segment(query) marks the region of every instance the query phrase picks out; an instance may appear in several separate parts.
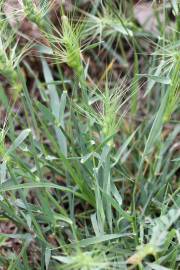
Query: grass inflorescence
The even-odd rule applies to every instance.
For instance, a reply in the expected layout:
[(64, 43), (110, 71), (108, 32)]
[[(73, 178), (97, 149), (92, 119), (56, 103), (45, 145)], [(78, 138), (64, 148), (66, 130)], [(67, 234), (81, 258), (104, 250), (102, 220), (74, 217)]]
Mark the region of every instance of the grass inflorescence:
[(30, 47), (30, 43), (27, 44), (23, 47), (19, 49), (18, 46), (18, 40), (15, 40), (15, 36), (14, 32), (8, 29), (7, 22), (5, 21), (0, 31), (0, 72), (8, 81), (13, 89), (14, 93), (14, 97), (16, 97), (22, 89), (22, 87), (17, 71), (18, 66), (20, 62), (23, 57), (27, 52)]

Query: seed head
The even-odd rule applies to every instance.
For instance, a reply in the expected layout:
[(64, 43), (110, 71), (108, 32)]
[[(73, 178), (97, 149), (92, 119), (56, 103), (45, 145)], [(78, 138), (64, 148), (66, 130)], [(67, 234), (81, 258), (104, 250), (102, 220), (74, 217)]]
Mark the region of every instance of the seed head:
[(18, 40), (16, 43), (15, 41), (15, 37), (13, 32), (10, 33), (8, 39), (6, 33), (6, 28), (2, 28), (0, 32), (0, 74), (4, 76), (10, 84), (14, 90), (14, 97), (17, 97), (18, 93), (21, 91), (22, 87), (20, 80), (19, 82), (19, 77), (17, 72), (17, 68), (22, 58), (30, 48), (30, 44), (25, 45), (21, 50), (17, 50)]
[(38, 5), (37, 5), (31, 0), (21, 0), (21, 6), (22, 4), (23, 11), (25, 15), (29, 20), (37, 25), (41, 30), (45, 30), (46, 28), (46, 22), (44, 18), (45, 16), (49, 11), (52, 8), (54, 1), (49, 1), (49, 2), (45, 0), (42, 6)]
[(56, 61), (57, 62), (62, 63), (66, 63), (69, 67), (73, 69), (75, 73), (78, 77), (81, 80), (84, 75), (83, 67), (81, 59), (81, 55), (82, 49), (81, 44), (81, 40), (83, 37), (81, 36), (82, 24), (78, 23), (73, 23), (72, 20), (67, 17), (68, 16), (63, 15), (61, 18), (61, 29), (59, 30), (54, 26), (52, 26), (54, 33), (54, 34), (45, 33), (47, 40), (48, 40), (53, 52), (53, 57)]

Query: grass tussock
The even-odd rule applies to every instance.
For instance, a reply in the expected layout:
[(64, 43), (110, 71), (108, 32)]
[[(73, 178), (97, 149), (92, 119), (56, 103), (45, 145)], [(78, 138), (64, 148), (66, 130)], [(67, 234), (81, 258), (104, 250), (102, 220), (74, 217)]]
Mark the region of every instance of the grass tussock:
[[(180, 167), (179, 148), (180, 121), (179, 123), (180, 103), (180, 6), (179, 1), (156, 1), (150, 6), (152, 21), (156, 31), (147, 27), (146, 22), (138, 19), (135, 1), (75, 1), (61, 1), (60, 6), (54, 1), (35, 1), (23, 0), (19, 1), (20, 9), (14, 8), (11, 14), (7, 14), (9, 1), (2, 0), (0, 4), (0, 269), (15, 270), (60, 270), (85, 270), (136, 269), (141, 270), (180, 269), (180, 198), (179, 173)], [(39, 35), (34, 34), (34, 38), (30, 38), (27, 25), (35, 25), (34, 31), (39, 31)], [(10, 18), (18, 19), (13, 28)], [(42, 37), (36, 41), (36, 35)]]

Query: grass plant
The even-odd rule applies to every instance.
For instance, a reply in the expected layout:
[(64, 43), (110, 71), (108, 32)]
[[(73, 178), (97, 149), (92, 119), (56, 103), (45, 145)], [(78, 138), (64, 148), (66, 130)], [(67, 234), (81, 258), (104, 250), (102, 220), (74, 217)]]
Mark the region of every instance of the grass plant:
[[(112, 270), (123, 270), (132, 269), (143, 270), (180, 269), (180, 179), (179, 138), (180, 130), (179, 113), (180, 83), (179, 16), (180, 10), (179, 1), (157, 1), (152, 14), (158, 33), (151, 33), (136, 18), (133, 1), (77, 1), (75, 6), (67, 1), (61, 2), (55, 13), (56, 17), (52, 23), (51, 8), (57, 8), (54, 1), (37, 1), (22, 0), (21, 4), (24, 17), (38, 28), (42, 36), (42, 42), (33, 39), (32, 43), (23, 39), (22, 28), (12, 28), (4, 11), (5, 0), (0, 2), (0, 78), (0, 268), (10, 270)], [(159, 15), (164, 22), (159, 22)]]

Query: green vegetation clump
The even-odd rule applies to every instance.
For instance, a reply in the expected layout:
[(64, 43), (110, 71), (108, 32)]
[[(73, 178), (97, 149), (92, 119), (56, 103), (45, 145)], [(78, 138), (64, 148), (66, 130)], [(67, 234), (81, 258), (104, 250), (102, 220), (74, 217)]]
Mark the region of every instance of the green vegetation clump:
[[(180, 23), (180, 1), (154, 1), (150, 4), (135, 4), (136, 1), (75, 1), (61, 1), (59, 5), (54, 1), (32, 1), (26, 0), (16, 1), (22, 6), (20, 10), (10, 8), (12, 14), (7, 13), (9, 1), (3, 0), (0, 4), (0, 198), (0, 269), (15, 270), (111, 270), (120, 270), (135, 269), (141, 270), (180, 269), (180, 181), (179, 177), (180, 165), (179, 149), (180, 121)], [(18, 24), (11, 23), (11, 14), (13, 19), (17, 18)], [(18, 21), (21, 13), (22, 21)], [(150, 18), (152, 23), (147, 23)]]

